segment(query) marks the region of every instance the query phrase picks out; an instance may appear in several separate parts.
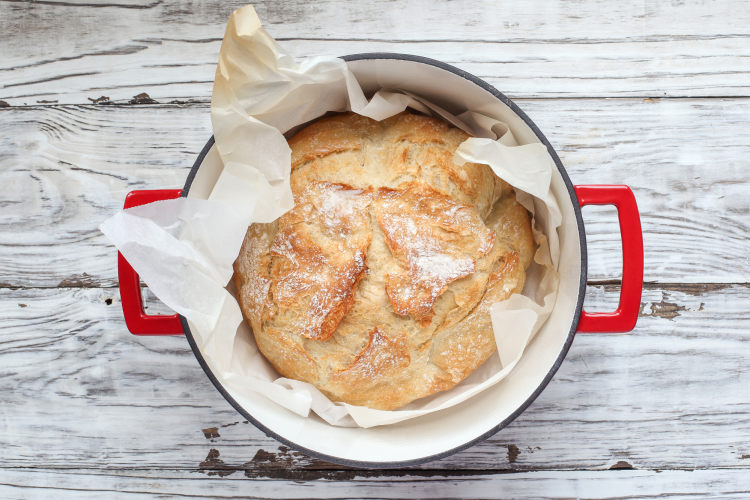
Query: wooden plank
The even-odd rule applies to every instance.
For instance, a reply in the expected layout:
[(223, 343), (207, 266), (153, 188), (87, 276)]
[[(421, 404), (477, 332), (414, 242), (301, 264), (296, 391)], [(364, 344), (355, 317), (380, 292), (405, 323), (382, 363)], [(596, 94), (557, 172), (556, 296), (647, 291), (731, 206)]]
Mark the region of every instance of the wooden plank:
[(222, 477), (207, 477), (192, 471), (130, 471), (8, 469), (0, 471), (0, 494), (3, 498), (28, 500), (53, 498), (98, 499), (104, 497), (114, 499), (179, 498), (202, 499), (391, 499), (410, 498), (433, 499), (561, 499), (655, 499), (688, 500), (696, 498), (748, 498), (750, 471), (705, 470), (689, 471), (583, 471), (500, 474), (454, 475), (449, 472), (441, 472), (433, 476), (387, 474), (376, 476), (359, 472), (351, 474), (333, 473), (322, 475), (322, 479), (296, 480), (247, 478), (238, 473)]
[[(3, 416), (0, 437), (0, 469), (11, 467), (54, 468), (165, 468), (205, 470), (217, 474), (240, 470), (259, 477), (279, 477), (279, 471), (294, 471), (302, 481), (307, 471), (337, 468), (284, 447), (243, 420), (209, 383), (183, 337), (137, 337), (129, 334), (123, 323), (117, 289), (0, 289), (0, 412)], [(734, 285), (653, 285), (644, 292), (642, 317), (632, 335), (579, 335), (554, 380), (524, 414), (494, 437), (452, 457), (425, 465), (421, 469), (503, 470), (526, 471), (624, 468), (651, 469), (747, 468), (750, 455), (750, 374), (748, 333), (750, 287)], [(589, 287), (586, 309), (613, 310), (617, 301), (617, 286)]]
[[(279, 3), (269, 0), (256, 3), (256, 9), (268, 29), (296, 57), (374, 52), (412, 53), (441, 60), (484, 78), (512, 97), (591, 96), (748, 96), (750, 14), (739, 2), (660, 2), (612, 4), (604, 0), (564, 3), (540, 0), (518, 4), (488, 0), (436, 3), (425, 0), (407, 0), (395, 5), (385, 0), (346, 5), (336, 0), (325, 0), (313, 4), (300, 0)], [(14, 106), (49, 101), (80, 104), (103, 95), (123, 102), (144, 91), (157, 98), (209, 98), (220, 44), (230, 12), (245, 3), (212, 1), (186, 5), (174, 0), (154, 2), (30, 2), (20, 0), (0, 2), (0, 17), (5, 20), (0, 38), (0, 50), (5, 56), (0, 67), (0, 97)]]
[[(6, 109), (0, 110), (0, 184), (7, 188), (0, 191), (0, 286), (116, 286), (115, 250), (98, 230), (98, 225), (121, 208), (126, 192), (136, 189), (181, 188), (191, 165), (211, 133), (208, 105), (182, 106), (72, 106)], [(626, 184), (632, 186), (640, 207), (645, 237), (646, 280), (653, 282), (711, 282), (742, 283), (750, 281), (750, 188), (747, 173), (750, 155), (750, 128), (746, 127), (750, 99), (717, 100), (667, 99), (644, 102), (640, 99), (615, 100), (567, 99), (559, 100), (520, 100), (519, 105), (535, 120), (559, 152), (574, 184)], [(584, 210), (589, 248), (589, 278), (593, 280), (619, 279), (622, 270), (619, 231), (614, 210), (588, 208)]]

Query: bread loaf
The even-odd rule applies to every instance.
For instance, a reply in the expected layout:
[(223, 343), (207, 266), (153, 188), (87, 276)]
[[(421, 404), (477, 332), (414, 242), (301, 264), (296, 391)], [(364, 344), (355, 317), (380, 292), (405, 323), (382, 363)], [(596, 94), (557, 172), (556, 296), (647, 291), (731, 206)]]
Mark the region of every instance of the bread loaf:
[(453, 153), (469, 135), (436, 119), (405, 113), (377, 122), (351, 112), (317, 121), (291, 138), (292, 160), (291, 184), (296, 206), (274, 223), (251, 225), (235, 265), (235, 276), (242, 312), (250, 323), (260, 350), (281, 375), (313, 384), (332, 400), (388, 411), (425, 396), (454, 387), (496, 351), (489, 306), (521, 291), (535, 249), (527, 211), (516, 202), (514, 190), (484, 165), (468, 163), (460, 167), (453, 163)]

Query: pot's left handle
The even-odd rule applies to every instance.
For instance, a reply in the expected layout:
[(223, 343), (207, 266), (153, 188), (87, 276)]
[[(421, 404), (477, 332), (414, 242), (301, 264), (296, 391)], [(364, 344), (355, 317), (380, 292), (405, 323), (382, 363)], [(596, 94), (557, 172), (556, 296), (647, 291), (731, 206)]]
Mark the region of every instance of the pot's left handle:
[[(134, 335), (177, 335), (184, 334), (183, 327), (177, 314), (168, 316), (160, 315), (148, 315), (144, 313), (139, 276), (119, 251), (118, 254), (118, 271), (121, 300), (127, 328)], [(181, 194), (181, 190), (144, 190), (140, 191), (132, 191), (127, 195), (124, 206), (125, 209), (150, 203), (157, 201), (178, 198)]]

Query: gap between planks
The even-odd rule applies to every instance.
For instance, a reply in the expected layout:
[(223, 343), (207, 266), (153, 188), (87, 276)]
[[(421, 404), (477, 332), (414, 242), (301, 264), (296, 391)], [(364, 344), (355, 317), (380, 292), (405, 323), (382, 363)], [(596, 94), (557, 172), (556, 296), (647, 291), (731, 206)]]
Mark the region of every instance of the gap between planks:
[[(142, 108), (177, 107), (182, 108), (210, 106), (211, 99), (203, 97), (189, 98), (182, 96), (163, 96), (158, 99), (171, 102), (154, 102), (147, 104), (130, 104), (128, 98), (121, 101), (110, 101), (106, 104), (82, 103), (52, 103), (16, 104), (5, 107), (0, 107), (0, 112), (21, 108), (26, 109), (35, 109), (73, 107), (94, 108), (128, 108), (137, 107)], [(513, 96), (511, 100), (528, 102), (561, 101), (599, 101), (603, 100), (614, 101), (623, 101), (645, 99), (669, 101), (690, 100), (731, 100), (750, 99), (748, 95), (727, 95), (717, 96), (707, 95), (685, 96), (660, 96), (653, 93), (646, 93), (639, 95), (611, 96), (607, 97), (597, 96), (537, 96), (533, 97)], [(192, 101), (175, 103), (169, 100), (180, 100), (185, 99)], [(107, 90), (96, 93), (107, 94)], [(141, 93), (134, 90), (133, 93)]]
[(707, 471), (731, 471), (739, 473), (750, 472), (750, 467), (732, 468), (721, 467), (705, 468), (636, 469), (621, 461), (625, 466), (613, 466), (607, 469), (553, 469), (534, 470), (500, 469), (415, 469), (409, 468), (387, 469), (369, 469), (355, 468), (322, 462), (319, 466), (312, 465), (301, 469), (291, 469), (281, 464), (275, 468), (266, 468), (238, 467), (234, 466), (189, 468), (171, 467), (110, 467), (106, 469), (88, 467), (60, 467), (50, 466), (38, 467), (0, 466), (0, 475), (4, 471), (43, 471), (60, 472), (69, 471), (74, 472), (83, 471), (101, 475), (109, 473), (166, 473), (170, 472), (203, 474), (210, 477), (215, 476), (222, 478), (239, 473), (250, 479), (276, 479), (298, 481), (328, 480), (333, 481), (350, 481), (357, 478), (438, 478), (466, 478), (482, 476), (494, 476), (529, 475), (540, 472), (549, 473), (566, 473), (587, 472), (595, 474), (618, 474), (622, 471), (635, 471), (659, 473), (666, 470), (684, 472)]
[(413, 475), (367, 477), (361, 474), (352, 479), (317, 480), (271, 479), (246, 478), (236, 476), (202, 477), (194, 471), (175, 470), (147, 471), (122, 470), (116, 471), (10, 469), (0, 470), (0, 494), (17, 498), (20, 493), (24, 499), (48, 499), (53, 491), (56, 498), (97, 499), (106, 491), (108, 498), (227, 498), (282, 498), (369, 499), (412, 498), (439, 499), (488, 498), (519, 498), (620, 500), (624, 498), (685, 500), (704, 495), (714, 498), (747, 498), (747, 475), (746, 471), (707, 470), (685, 471), (575, 471), (565, 472), (549, 471), (518, 474), (484, 474), (468, 476), (446, 474), (428, 477)]

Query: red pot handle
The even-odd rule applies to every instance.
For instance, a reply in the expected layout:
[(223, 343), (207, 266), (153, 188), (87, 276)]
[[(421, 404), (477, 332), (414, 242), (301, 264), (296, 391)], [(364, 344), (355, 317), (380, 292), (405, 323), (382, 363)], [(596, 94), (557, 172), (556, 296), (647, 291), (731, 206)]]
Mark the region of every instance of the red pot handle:
[(577, 331), (579, 333), (616, 333), (629, 332), (635, 327), (639, 312), (643, 281), (644, 257), (642, 231), (638, 209), (635, 198), (630, 188), (624, 185), (585, 185), (574, 187), (581, 207), (588, 205), (613, 205), (617, 206), (622, 241), (623, 269), (622, 287), (618, 309), (612, 313), (589, 313), (582, 311)]
[[(169, 316), (157, 315), (148, 315), (144, 312), (143, 307), (139, 276), (119, 251), (118, 254), (118, 271), (121, 300), (127, 328), (134, 335), (175, 335), (184, 334), (183, 327), (177, 314)], [(150, 203), (157, 201), (178, 198), (181, 194), (182, 190), (144, 190), (140, 191), (132, 191), (127, 195), (124, 206), (125, 209)]]

